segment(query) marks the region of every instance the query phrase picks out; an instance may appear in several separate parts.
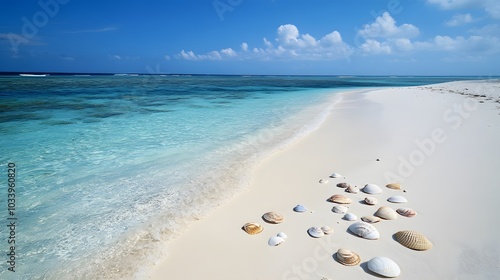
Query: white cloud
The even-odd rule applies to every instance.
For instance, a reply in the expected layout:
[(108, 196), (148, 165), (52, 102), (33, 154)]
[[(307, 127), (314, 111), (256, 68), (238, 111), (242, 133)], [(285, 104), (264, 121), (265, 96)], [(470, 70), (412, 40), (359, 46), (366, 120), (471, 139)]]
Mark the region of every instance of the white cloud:
[(228, 48), (226, 49), (222, 49), (220, 52), (220, 53), (229, 57), (233, 57), (237, 56), (237, 54), (232, 48)]
[(438, 5), (440, 8), (449, 10), (454, 9), (477, 8), (483, 9), (487, 13), (492, 17), (496, 19), (500, 19), (500, 1), (496, 0), (427, 0), (428, 3)]
[(451, 26), (458, 26), (473, 22), (473, 17), (471, 16), (472, 15), (468, 13), (466, 14), (458, 14), (454, 15), (452, 19), (446, 22), (446, 25)]
[(361, 45), (360, 49), (361, 49), (363, 53), (368, 54), (390, 54), (392, 51), (390, 46), (385, 42), (380, 42), (373, 39), (367, 39), (365, 43)]
[(244, 42), (241, 44), (241, 49), (244, 51), (248, 51), (248, 44)]
[(164, 58), (166, 60), (170, 60), (171, 58), (169, 55), (165, 55)]
[(358, 35), (364, 38), (411, 38), (415, 37), (419, 35), (419, 29), (413, 25), (409, 24), (404, 24), (397, 26), (395, 21), (388, 12), (384, 12), (382, 16), (377, 17), (373, 23), (364, 25), (363, 29), (358, 31)]

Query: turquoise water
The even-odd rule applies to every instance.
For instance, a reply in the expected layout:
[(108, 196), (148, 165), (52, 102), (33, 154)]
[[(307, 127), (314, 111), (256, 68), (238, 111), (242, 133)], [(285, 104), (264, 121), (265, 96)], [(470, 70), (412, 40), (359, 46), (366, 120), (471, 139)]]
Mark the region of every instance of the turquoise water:
[[(462, 79), (449, 77), (296, 77), (178, 76), (93, 76), (87, 77), (65, 76), (34, 77), (0, 76), (0, 164), (2, 172), (0, 197), (3, 204), (0, 218), (7, 222), (7, 164), (16, 164), (16, 273), (8, 272), (6, 263), (9, 244), (3, 240), (0, 245), (3, 257), (0, 279), (117, 279), (133, 276), (138, 278), (155, 261), (165, 256), (164, 243), (181, 232), (189, 222), (201, 218), (214, 207), (244, 188), (248, 171), (265, 156), (319, 126), (328, 113), (336, 92), (367, 87), (420, 85)], [(0, 232), (5, 238), (8, 234), (4, 226)]]

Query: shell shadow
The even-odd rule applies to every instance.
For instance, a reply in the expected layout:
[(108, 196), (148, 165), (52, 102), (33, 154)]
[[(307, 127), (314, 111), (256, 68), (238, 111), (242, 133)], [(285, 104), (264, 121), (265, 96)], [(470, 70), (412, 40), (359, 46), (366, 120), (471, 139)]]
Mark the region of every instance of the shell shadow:
[(371, 205), (365, 202), (364, 198), (363, 200), (359, 200), (358, 202), (363, 205), (372, 206), (374, 205)]
[(338, 263), (340, 263), (337, 256), (337, 253), (335, 253), (332, 255), (332, 259)]
[(380, 275), (373, 272), (368, 269), (368, 261), (360, 263), (360, 267), (364, 270), (364, 272), (375, 277), (383, 279), (387, 279), (390, 277), (385, 277)]

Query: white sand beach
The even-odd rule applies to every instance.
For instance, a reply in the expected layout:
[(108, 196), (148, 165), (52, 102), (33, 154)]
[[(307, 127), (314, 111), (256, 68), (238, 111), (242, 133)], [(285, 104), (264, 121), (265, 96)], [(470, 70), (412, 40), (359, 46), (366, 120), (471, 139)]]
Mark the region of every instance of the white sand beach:
[[(170, 242), (165, 249), (168, 257), (157, 264), (149, 279), (323, 279), (375, 279), (380, 278), (367, 270), (367, 261), (376, 256), (388, 257), (396, 262), (401, 270), (400, 279), (494, 279), (500, 274), (500, 227), (497, 207), (500, 197), (500, 81), (468, 81), (415, 87), (379, 89), (367, 92), (346, 92), (332, 108), (331, 113), (321, 127), (283, 150), (275, 153), (266, 159), (253, 171), (252, 180), (247, 189), (191, 226), (183, 235)], [(326, 200), (334, 194), (343, 194), (352, 199), (348, 210), (359, 218), (373, 213), (381, 206), (388, 206), (394, 209), (406, 207), (416, 210), (417, 216), (409, 218), (398, 215), (397, 220), (384, 220), (374, 225), (381, 234), (379, 240), (367, 240), (351, 234), (347, 228), (353, 222), (342, 219), (343, 215), (330, 211), (335, 204)], [(394, 240), (393, 234), (401, 230), (412, 230), (420, 232), (432, 242), (433, 247), (426, 251), (417, 251), (406, 248)], [(339, 248), (348, 248), (361, 256), (361, 265), (345, 266), (335, 260), (334, 255)], [(341, 181), (361, 188), (368, 183), (376, 184), (384, 190), (381, 194), (369, 195), (362, 192), (351, 194), (336, 186)], [(320, 238), (313, 238), (307, 234), (308, 227), (325, 225), (333, 227), (334, 233)], [(285, 217), (281, 224), (268, 224), (260, 216), (269, 211), (277, 211)], [(258, 222), (265, 228), (259, 235), (249, 235), (240, 228), (247, 222)], [(269, 238), (283, 231), (288, 237), (282, 245), (272, 247), (267, 244)], [(386, 198), (394, 195), (404, 196), (409, 202), (400, 204), (389, 203)], [(380, 203), (372, 207), (361, 202), (367, 196), (375, 196)], [(405, 191), (386, 188), (387, 183), (399, 182)], [(307, 207), (306, 213), (297, 213), (292, 210), (298, 203)], [(344, 177), (334, 179), (327, 177), (335, 171)], [(319, 179), (329, 179), (328, 184), (319, 184)]]

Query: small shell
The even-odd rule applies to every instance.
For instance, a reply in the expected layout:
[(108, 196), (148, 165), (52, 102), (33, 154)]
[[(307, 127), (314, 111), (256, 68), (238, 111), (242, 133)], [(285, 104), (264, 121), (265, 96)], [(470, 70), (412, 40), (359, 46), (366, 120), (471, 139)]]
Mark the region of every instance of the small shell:
[(328, 226), (324, 226), (320, 228), (322, 229), (321, 230), (325, 233), (323, 234), (329, 235), (327, 234), (332, 234), (334, 230)]
[(350, 185), (344, 182), (340, 183), (339, 183), (335, 186), (342, 188), (348, 188)]
[(340, 204), (349, 204), (353, 201), (351, 199), (341, 194), (334, 194), (336, 195), (332, 195), (328, 200), (328, 201)]
[(351, 186), (351, 185), (347, 187), (345, 191), (351, 193), (355, 194), (359, 192), (359, 188), (356, 186)]
[(268, 241), (268, 245), (271, 246), (277, 246), (283, 243), (285, 240), (284, 238), (277, 236), (272, 236)]
[(397, 219), (397, 215), (396, 211), (391, 208), (386, 206), (381, 206), (374, 214), (374, 215), (384, 219), (387, 220), (393, 220)]
[(324, 236), (325, 233), (324, 232), (320, 227), (315, 226), (310, 228), (309, 228), (307, 232), (312, 237), (318, 238)]
[(377, 185), (373, 184), (366, 184), (362, 189), (362, 191), (368, 194), (378, 194), (382, 193), (382, 189)]
[(332, 209), (332, 211), (339, 214), (343, 214), (347, 213), (348, 209), (348, 207), (340, 205), (335, 205)]
[(396, 211), (397, 213), (401, 215), (409, 218), (413, 217), (417, 215), (417, 212), (409, 208), (398, 208)]
[(392, 196), (387, 199), (388, 202), (397, 203), (404, 203), (408, 202), (406, 198), (402, 196)]
[(338, 250), (336, 254), (338, 262), (344, 265), (349, 266), (353, 266), (358, 264), (362, 261), (361, 260), (360, 256), (356, 253), (351, 251), (350, 250), (342, 248)]
[(300, 205), (295, 206), (293, 209), (293, 211), (301, 213), (304, 212), (308, 211), (307, 210), (305, 206), (298, 204)]
[(387, 277), (396, 277), (400, 275), (401, 271), (398, 265), (392, 260), (388, 258), (384, 257), (375, 257), (368, 261), (367, 266), (369, 270), (379, 275)]
[(319, 182), (321, 184), (327, 184), (329, 181), (330, 180), (324, 179), (320, 179)]
[(365, 203), (369, 205), (375, 205), (379, 203), (377, 198), (373, 197), (366, 197), (364, 200)]
[(251, 235), (254, 235), (259, 233), (263, 231), (263, 227), (260, 224), (256, 223), (246, 223), (242, 228), (245, 232)]
[(396, 183), (390, 183), (392, 184), (387, 184), (386, 187), (394, 190), (400, 190), (402, 189), (400, 184)]
[(287, 238), (287, 235), (283, 232), (281, 232), (277, 234), (277, 236), (282, 238), (285, 239)]
[(382, 220), (378, 217), (374, 216), (363, 216), (365, 217), (361, 217), (361, 220), (368, 223), (377, 223), (381, 221)]
[(401, 244), (406, 247), (414, 250), (423, 251), (427, 250), (431, 248), (432, 248), (432, 243), (423, 235), (417, 232), (413, 231), (406, 230), (404, 231), (400, 231), (394, 234), (394, 238)]
[(354, 221), (358, 218), (357, 217), (355, 214), (351, 213), (346, 213), (343, 218), (348, 221)]
[(284, 218), (283, 217), (281, 214), (274, 212), (267, 212), (261, 217), (267, 222), (273, 224), (277, 224), (282, 223)]
[(378, 231), (374, 226), (368, 223), (364, 222), (355, 222), (349, 226), (349, 230), (356, 235), (366, 239), (374, 240), (379, 238), (380, 236), (379, 232)]
[(330, 178), (339, 178), (343, 176), (337, 173), (332, 173), (330, 176)]

